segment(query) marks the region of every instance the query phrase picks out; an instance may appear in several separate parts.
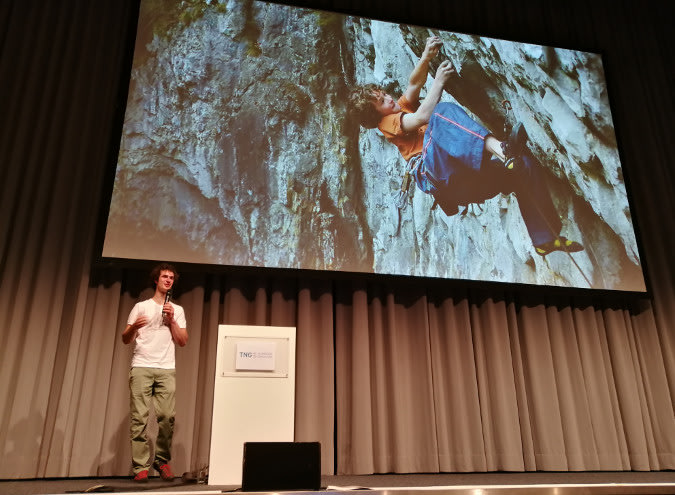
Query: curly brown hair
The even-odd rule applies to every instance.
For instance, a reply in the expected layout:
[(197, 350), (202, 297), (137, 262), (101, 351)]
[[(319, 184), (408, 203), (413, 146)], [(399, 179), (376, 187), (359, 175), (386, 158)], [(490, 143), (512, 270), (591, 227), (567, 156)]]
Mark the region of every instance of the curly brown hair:
[(354, 114), (361, 126), (370, 129), (377, 127), (382, 117), (376, 110), (373, 104), (375, 100), (375, 95), (380, 92), (384, 93), (386, 91), (383, 88), (374, 84), (366, 84), (368, 85), (359, 86), (353, 89), (349, 97), (350, 106)]
[(162, 271), (171, 271), (174, 275), (174, 283), (178, 281), (179, 277), (179, 274), (174, 266), (166, 262), (162, 262), (154, 267), (150, 273), (150, 278), (153, 284), (156, 284)]

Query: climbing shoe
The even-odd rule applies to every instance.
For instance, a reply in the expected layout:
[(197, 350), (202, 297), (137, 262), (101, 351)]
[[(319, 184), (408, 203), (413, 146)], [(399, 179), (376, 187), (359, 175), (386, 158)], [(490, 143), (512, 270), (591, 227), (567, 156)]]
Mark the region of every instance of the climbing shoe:
[(502, 150), (508, 161), (524, 153), (527, 149), (527, 143), (528, 137), (527, 132), (524, 126), (521, 122), (518, 122), (512, 129), (510, 134), (506, 141), (502, 143)]
[(570, 240), (564, 237), (559, 237), (554, 240), (535, 246), (535, 250), (541, 257), (545, 256), (554, 251), (573, 252), (578, 252), (583, 250), (584, 248), (580, 243)]

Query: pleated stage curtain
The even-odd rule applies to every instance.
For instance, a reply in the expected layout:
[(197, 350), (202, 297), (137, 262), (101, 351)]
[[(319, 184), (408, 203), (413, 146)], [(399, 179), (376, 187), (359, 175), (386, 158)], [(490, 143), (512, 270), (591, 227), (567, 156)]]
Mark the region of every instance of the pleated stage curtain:
[[(659, 31), (667, 17), (657, 2), (567, 2), (560, 5), (531, 1), (454, 3), (437, 0), (426, 2), (298, 2), (300, 5), (351, 10), (377, 18), (379, 11), (393, 20), (435, 26), (444, 18), (448, 29), (521, 40), (544, 40), (570, 48), (602, 47), (614, 112), (651, 290), (645, 297), (548, 294), (413, 280), (278, 275), (274, 272), (229, 273), (185, 272), (178, 285), (178, 302), (186, 309), (190, 342), (177, 351), (178, 403), (173, 466), (178, 473), (208, 465), (218, 323), (297, 326), (296, 441), (321, 441), (323, 474), (504, 471), (675, 470), (675, 264), (672, 259), (675, 242), (673, 151), (672, 32)], [(118, 0), (45, 2), (18, 0), (0, 4), (0, 362), (0, 478), (24, 478), (127, 475), (130, 471), (127, 380), (131, 349), (119, 337), (134, 302), (151, 295), (145, 279), (151, 265), (123, 268), (95, 263), (102, 225), (100, 210), (107, 200), (111, 158), (115, 153), (114, 130), (119, 121), (130, 31), (134, 31), (134, 3)]]

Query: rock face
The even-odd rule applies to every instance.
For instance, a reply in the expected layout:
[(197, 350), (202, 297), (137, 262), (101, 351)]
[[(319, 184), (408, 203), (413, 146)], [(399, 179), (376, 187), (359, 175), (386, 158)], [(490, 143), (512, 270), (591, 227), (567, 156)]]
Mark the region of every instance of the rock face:
[[(257, 2), (230, 1), (206, 6), (201, 2), (181, 2), (181, 8), (156, 10), (154, 3), (144, 1), (104, 253), (107, 257), (160, 258), (201, 263), (339, 270), (568, 286), (644, 290), (643, 282), (599, 55), (495, 40)], [(458, 73), (442, 100), (456, 102), (500, 139), (515, 120), (525, 122), (533, 152), (544, 165), (554, 203), (564, 221), (562, 234), (581, 242), (586, 250), (577, 254), (554, 253), (544, 258), (535, 254), (513, 195), (499, 195), (452, 217), (433, 207), (433, 197), (412, 188), (401, 212), (395, 205), (406, 163), (393, 145), (385, 141), (378, 131), (359, 128), (349, 116), (347, 101), (354, 84), (376, 83), (400, 95), (429, 35), (441, 36), (444, 48), (430, 70), (427, 89), (440, 60), (451, 59)], [(508, 100), (512, 110), (506, 113), (503, 101)]]

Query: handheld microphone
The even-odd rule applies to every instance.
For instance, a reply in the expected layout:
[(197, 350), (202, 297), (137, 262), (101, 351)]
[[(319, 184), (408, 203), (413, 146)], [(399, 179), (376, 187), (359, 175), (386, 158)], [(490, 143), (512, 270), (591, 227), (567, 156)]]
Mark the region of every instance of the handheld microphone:
[[(164, 305), (165, 304), (166, 304), (170, 301), (172, 294), (172, 289), (170, 289), (166, 292), (165, 297)], [(164, 318), (166, 317), (166, 313), (163, 309), (162, 311), (162, 317)]]

